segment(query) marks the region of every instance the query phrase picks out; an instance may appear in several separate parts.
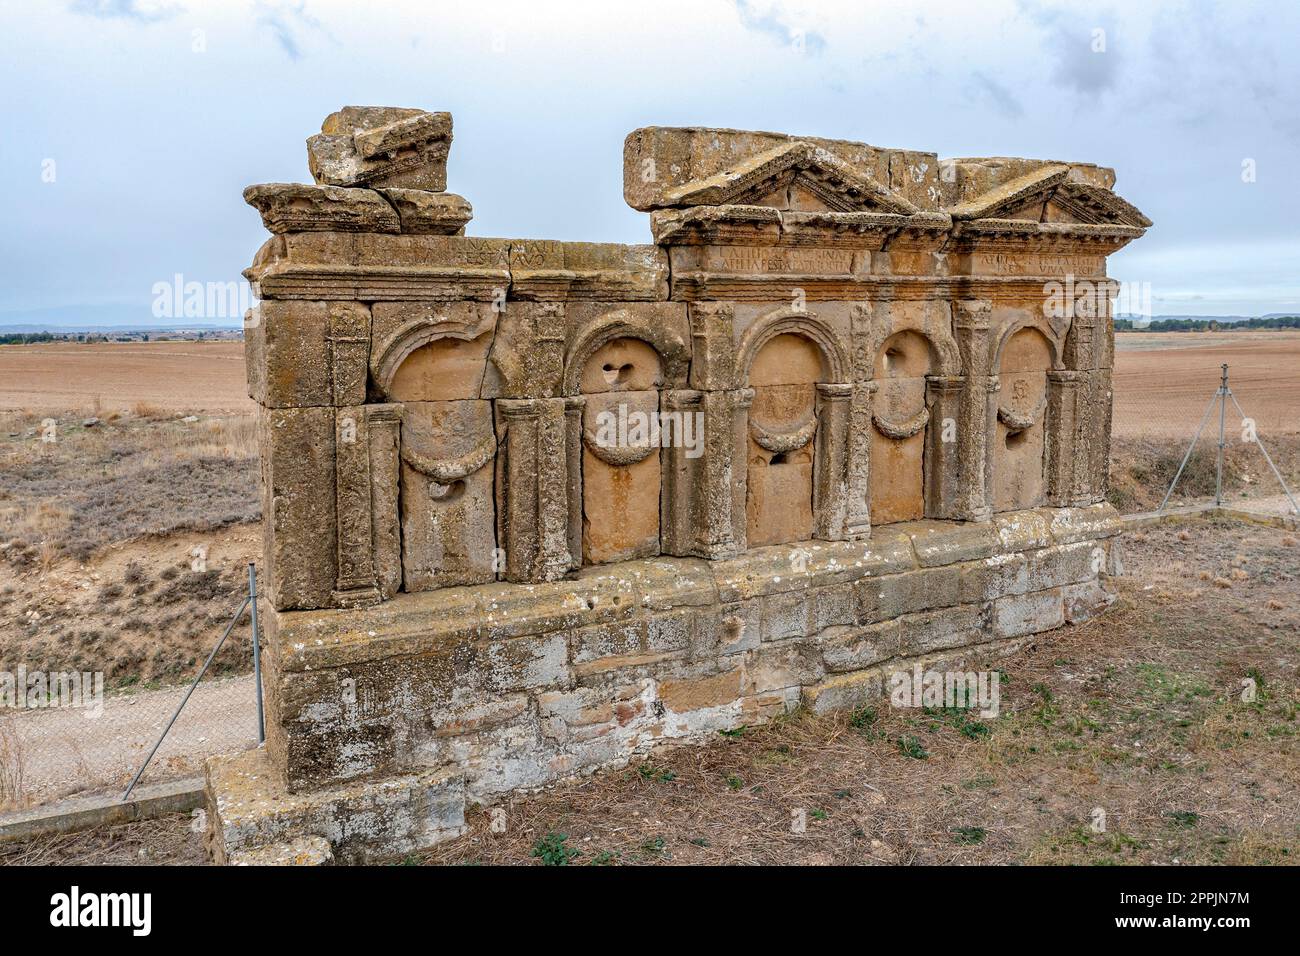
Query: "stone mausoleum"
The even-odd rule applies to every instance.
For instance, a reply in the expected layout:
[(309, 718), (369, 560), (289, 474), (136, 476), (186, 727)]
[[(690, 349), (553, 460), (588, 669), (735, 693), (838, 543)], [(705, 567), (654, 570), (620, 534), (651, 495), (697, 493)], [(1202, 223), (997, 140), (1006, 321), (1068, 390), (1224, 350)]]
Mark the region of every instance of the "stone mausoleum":
[(1008, 158), (940, 159), (932, 153), (770, 133), (697, 128), (639, 128), (624, 141), (624, 199), (650, 216), (651, 245), (467, 237), (471, 203), (445, 189), (451, 115), (412, 109), (344, 107), (307, 141), (313, 184), (255, 184), (243, 193), (272, 233), (246, 273), (260, 302), (246, 319), (249, 393), (259, 405), (265, 547), (267, 745), (210, 763), (208, 818), (219, 861), (374, 860), (404, 853), (462, 833), (465, 804), (622, 762), (659, 744), (697, 740), (801, 706), (820, 712), (877, 699), (891, 671), (995, 656), (1039, 633), (1094, 615), (1111, 601), (1118, 516), (1106, 503), (1113, 343), (1106, 256), (1142, 234), (1151, 222), (1112, 191), (1114, 171), (1088, 164)]

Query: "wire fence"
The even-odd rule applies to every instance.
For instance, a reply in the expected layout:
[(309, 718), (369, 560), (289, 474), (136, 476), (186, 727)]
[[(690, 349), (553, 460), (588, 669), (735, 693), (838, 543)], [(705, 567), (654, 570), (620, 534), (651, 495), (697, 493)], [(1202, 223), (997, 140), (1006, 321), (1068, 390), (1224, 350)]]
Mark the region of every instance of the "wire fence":
[[(1150, 356), (1115, 363), (1109, 500), (1124, 514), (1215, 503), (1265, 514), (1295, 514), (1295, 494), (1300, 481), (1300, 368), (1290, 369), (1285, 358), (1269, 357), (1265, 349), (1241, 362), (1223, 363), (1214, 348), (1186, 348), (1173, 351), (1153, 351)], [(1125, 336), (1117, 337), (1122, 350)]]
[[(104, 690), (103, 675), (90, 671), (48, 673), (23, 669), (6, 676), (13, 687), (7, 702), (23, 704), (0, 710), (0, 810), (20, 810), (65, 798), (103, 793), (127, 796), (135, 786), (201, 774), (207, 757), (256, 747), (263, 736), (260, 685), (260, 651), (257, 640), (255, 575), (250, 565), (247, 594), (232, 596), (238, 607), (196, 677), (185, 684), (151, 689)], [(248, 644), (256, 668), (251, 675), (209, 676), (211, 662), (229, 641)]]

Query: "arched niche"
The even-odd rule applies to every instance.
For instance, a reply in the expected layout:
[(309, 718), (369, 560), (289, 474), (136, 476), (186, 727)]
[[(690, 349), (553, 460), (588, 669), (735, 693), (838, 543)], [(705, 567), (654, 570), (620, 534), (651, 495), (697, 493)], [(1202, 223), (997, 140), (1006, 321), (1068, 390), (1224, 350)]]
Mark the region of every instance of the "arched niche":
[(755, 350), (748, 364), (748, 384), (754, 395), (749, 409), (746, 451), (746, 541), (752, 547), (813, 539), (816, 527), (814, 498), (818, 419), (817, 383), (829, 381), (829, 363), (821, 344), (796, 327), (771, 335)]
[(663, 384), (664, 364), (654, 346), (640, 339), (623, 335), (606, 341), (594, 349), (578, 371), (577, 382), (583, 397), (581, 475), (581, 543), (583, 564), (600, 564), (656, 555), (660, 549), (660, 495), (661, 477), (660, 388)]
[(493, 581), (502, 564), (496, 558), (494, 464), (498, 447), (491, 402), (477, 397), (488, 333), (471, 338), (448, 336), (407, 340), (404, 356), (390, 363), (382, 388), (387, 397), (403, 403), (400, 437), (400, 502), (404, 590), (417, 591)]
[(870, 512), (873, 525), (921, 519), (926, 514), (925, 481), (927, 434), (930, 425), (930, 414), (927, 404), (927, 378), (937, 367), (937, 354), (933, 343), (923, 334), (914, 330), (902, 330), (888, 337), (880, 346), (874, 358), (873, 377), (877, 385), (873, 405), (870, 451)]
[(388, 399), (396, 402), (465, 400), (478, 398), (492, 335), (490, 331), (470, 340), (451, 337), (437, 338), (412, 350), (397, 367), (387, 390)]
[(1033, 325), (1024, 325), (1010, 331), (1000, 347), (997, 367), (999, 390), (994, 396), (997, 403), (995, 432), (991, 437), (991, 501), (994, 512), (1039, 507), (1045, 500), (1045, 459), (1048, 399), (1048, 374), (1056, 363), (1056, 347), (1043, 331)]

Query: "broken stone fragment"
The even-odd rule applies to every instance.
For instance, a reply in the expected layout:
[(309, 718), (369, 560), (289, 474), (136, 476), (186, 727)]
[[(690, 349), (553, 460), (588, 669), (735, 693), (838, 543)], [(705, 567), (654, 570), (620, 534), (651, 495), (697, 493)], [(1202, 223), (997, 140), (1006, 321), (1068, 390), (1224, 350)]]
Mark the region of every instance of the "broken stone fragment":
[(449, 113), (387, 107), (345, 107), (325, 119), (321, 133), (307, 139), (310, 171), (317, 183), (342, 186), (400, 187), (440, 192), (446, 189), (446, 162), (452, 137), (452, 119)]
[(404, 234), (455, 235), (460, 233), (473, 216), (471, 204), (463, 197), (455, 194), (417, 189), (387, 188), (378, 191), (390, 202), (400, 218), (401, 230)]
[(243, 192), (244, 200), (258, 210), (267, 229), (273, 233), (317, 231), (344, 232), (395, 233), (400, 230), (399, 216), (383, 197), (371, 190), (288, 183), (253, 184)]

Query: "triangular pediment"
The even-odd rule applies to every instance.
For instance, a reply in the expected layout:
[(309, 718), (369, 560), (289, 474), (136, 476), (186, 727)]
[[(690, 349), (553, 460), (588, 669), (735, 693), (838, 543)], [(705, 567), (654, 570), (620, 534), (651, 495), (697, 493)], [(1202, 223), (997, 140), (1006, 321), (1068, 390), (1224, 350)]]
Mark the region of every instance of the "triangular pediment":
[(664, 199), (672, 206), (750, 205), (801, 211), (852, 212), (876, 212), (910, 215), (918, 211), (913, 204), (870, 177), (863, 174), (825, 149), (803, 141), (793, 141), (759, 153), (719, 173), (686, 183), (667, 192)]
[(1104, 187), (1070, 179), (1070, 166), (1050, 165), (1011, 180), (980, 195), (953, 206), (948, 210), (954, 220), (1000, 219), (1085, 225), (1116, 225), (1147, 228), (1152, 222), (1131, 204)]

